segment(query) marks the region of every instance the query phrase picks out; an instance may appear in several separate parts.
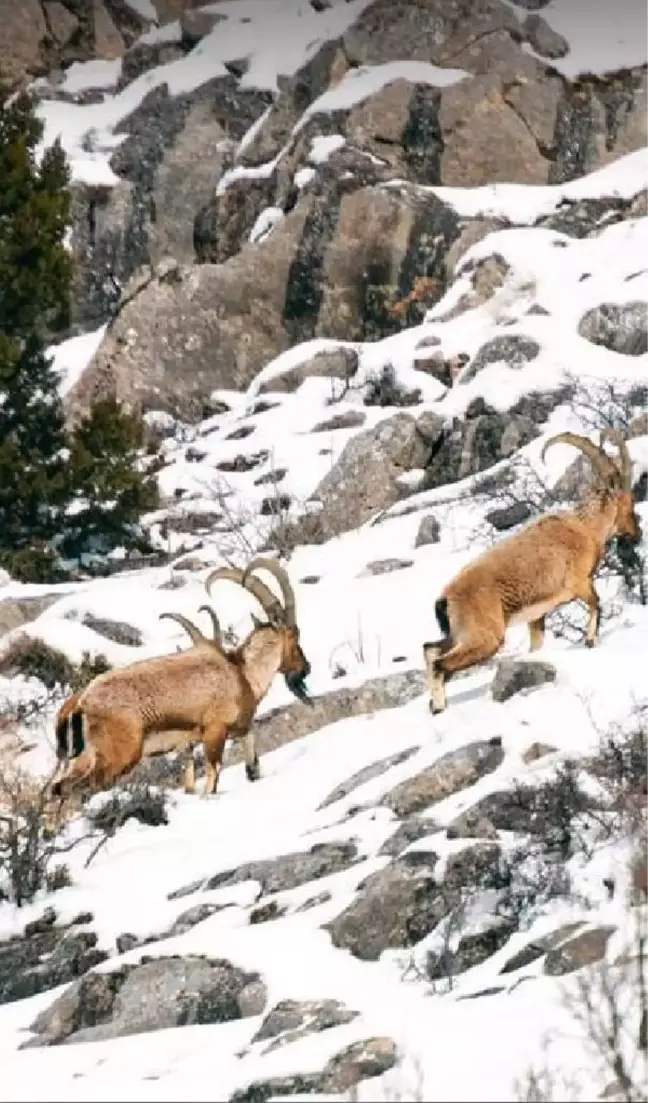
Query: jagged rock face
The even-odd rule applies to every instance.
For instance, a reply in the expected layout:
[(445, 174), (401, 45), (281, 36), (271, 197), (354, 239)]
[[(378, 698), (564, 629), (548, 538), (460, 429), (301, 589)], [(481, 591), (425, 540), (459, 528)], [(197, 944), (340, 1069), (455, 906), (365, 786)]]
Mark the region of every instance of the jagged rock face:
[(210, 960), (188, 956), (145, 961), (136, 966), (124, 966), (116, 971), (102, 974), (88, 973), (72, 985), (34, 1021), (31, 1028), (36, 1036), (28, 1042), (28, 1046), (55, 1045), (67, 1042), (96, 1041), (184, 1025), (226, 1022), (262, 1012), (266, 1001), (265, 991), (257, 974), (248, 974), (224, 960)]
[[(263, 243), (245, 246), (223, 264), (171, 265), (163, 260), (154, 271), (143, 266), (126, 287), (103, 345), (69, 397), (72, 410), (84, 410), (92, 399), (115, 389), (119, 398), (135, 406), (161, 408), (186, 417), (204, 416), (203, 400), (216, 388), (243, 389), (267, 362), (293, 344), (318, 336), (365, 340), (376, 339), (420, 321), (426, 310), (441, 298), (451, 276), (445, 257), (466, 223), (434, 195), (418, 195), (408, 189), (386, 190), (374, 186), (348, 191), (343, 177), (334, 189), (304, 197)], [(126, 270), (135, 263), (138, 248), (146, 249), (134, 229), (120, 250)], [(100, 313), (104, 283), (97, 296), (89, 289)], [(92, 276), (94, 288), (101, 278), (98, 269)]]
[(154, 264), (169, 254), (182, 263), (192, 263), (195, 255), (194, 217), (212, 194), (220, 176), (228, 165), (231, 143), (239, 141), (271, 101), (269, 93), (251, 89), (238, 91), (236, 79), (228, 76), (209, 81), (190, 94), (171, 96), (165, 84), (153, 89), (118, 128), (127, 135), (110, 160), (112, 169), (123, 181), (114, 188), (75, 186), (71, 245), (76, 264), (73, 319), (77, 329), (100, 324), (116, 310), (123, 286), (142, 265)]
[[(418, 0), (414, 4), (377, 0), (366, 8), (342, 37), (325, 43), (275, 94), (241, 86), (237, 67), (185, 94), (172, 96), (164, 84), (153, 89), (118, 129), (128, 136), (112, 155), (111, 166), (121, 181), (115, 188), (75, 186), (72, 246), (76, 264), (74, 331), (118, 318), (71, 405), (83, 410), (90, 396), (108, 389), (136, 405), (167, 406), (183, 416), (199, 416), (205, 396), (217, 387), (245, 387), (263, 364), (293, 343), (319, 336), (375, 341), (414, 323), (442, 297), (455, 264), (469, 246), (503, 223), (486, 218), (465, 220), (417, 184), (478, 185), (500, 180), (542, 184), (569, 180), (645, 144), (646, 70), (571, 81), (551, 67), (566, 47), (537, 12), (490, 0), (476, 8), (466, 0)], [(124, 57), (120, 88), (154, 65), (188, 53), (212, 27), (214, 17), (181, 0), (159, 0), (162, 20), (186, 13), (179, 43), (137, 44), (120, 0), (96, 0), (119, 26)], [(133, 312), (128, 310), (129, 282), (145, 265), (154, 267), (169, 254), (182, 265), (205, 265), (191, 277), (206, 284), (199, 319), (148, 283)], [(358, 65), (384, 65), (397, 59), (436, 64), (448, 74), (437, 87), (423, 83), (416, 69), (362, 96), (327, 104), (326, 94), (353, 80)], [(562, 208), (542, 223), (579, 237), (605, 214), (585, 201)], [(454, 308), (459, 312), (487, 297), (494, 280), (476, 271), (485, 287)], [(313, 143), (337, 135), (337, 148), (320, 164)], [(249, 290), (249, 270), (263, 285), (263, 270), (272, 274), (272, 287)], [(627, 201), (615, 200), (620, 218), (627, 215)], [(273, 219), (261, 230), (267, 210)], [(232, 166), (243, 173), (225, 177)]]
[(100, 58), (111, 59), (121, 56), (126, 48), (148, 27), (148, 22), (123, 0), (89, 0), (83, 3), (78, 0), (27, 0), (19, 6), (8, 0), (0, 0), (0, 68), (4, 79), (13, 85), (24, 84), (27, 80), (73, 62)]

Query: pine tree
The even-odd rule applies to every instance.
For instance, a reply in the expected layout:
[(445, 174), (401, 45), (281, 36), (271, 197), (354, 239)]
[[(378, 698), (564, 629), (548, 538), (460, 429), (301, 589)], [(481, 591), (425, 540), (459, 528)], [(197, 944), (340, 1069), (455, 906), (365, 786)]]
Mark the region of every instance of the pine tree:
[(16, 577), (29, 581), (55, 580), (61, 570), (60, 555), (81, 556), (85, 551), (105, 552), (119, 546), (145, 548), (137, 523), (141, 513), (157, 505), (156, 456), (152, 453), (146, 462), (139, 459), (144, 440), (144, 426), (111, 399), (98, 403), (73, 432), (67, 432), (58, 384), (46, 346), (68, 325), (71, 294), (72, 260), (64, 243), (70, 217), (69, 169), (58, 141), (38, 156), (44, 127), (36, 115), (34, 101), (25, 93), (13, 98), (0, 84), (0, 563)]
[(126, 412), (113, 396), (96, 402), (89, 413), (76, 427), (72, 441), (70, 461), (70, 475), (77, 489), (77, 503), (67, 523), (64, 550), (74, 556), (84, 553), (103, 554), (119, 546), (129, 549), (148, 550), (148, 545), (138, 523), (141, 514), (156, 508), (159, 498), (156, 474), (159, 467), (159, 454), (155, 448), (145, 455), (144, 425), (140, 419)]
[(65, 474), (67, 438), (56, 376), (45, 352), (47, 340), (67, 323), (71, 273), (71, 262), (64, 243), (70, 208), (69, 176), (63, 153), (58, 143), (46, 150), (39, 165), (36, 151), (44, 129), (35, 114), (32, 100), (25, 94), (11, 100), (6, 89), (0, 87), (0, 561), (12, 572), (19, 563), (21, 577), (39, 579), (50, 573), (54, 555), (49, 543), (59, 530), (70, 495)]

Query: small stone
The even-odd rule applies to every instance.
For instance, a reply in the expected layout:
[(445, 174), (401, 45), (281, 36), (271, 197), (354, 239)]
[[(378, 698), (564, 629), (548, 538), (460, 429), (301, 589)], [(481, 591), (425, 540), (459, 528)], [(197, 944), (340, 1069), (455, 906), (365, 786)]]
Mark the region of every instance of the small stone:
[(499, 662), (491, 687), (491, 693), (494, 700), (501, 703), (523, 690), (536, 688), (554, 682), (557, 676), (556, 668), (551, 664), (546, 662), (507, 660)]
[(440, 526), (436, 517), (431, 513), (422, 518), (418, 530), (415, 540), (415, 548), (439, 542), (440, 536)]

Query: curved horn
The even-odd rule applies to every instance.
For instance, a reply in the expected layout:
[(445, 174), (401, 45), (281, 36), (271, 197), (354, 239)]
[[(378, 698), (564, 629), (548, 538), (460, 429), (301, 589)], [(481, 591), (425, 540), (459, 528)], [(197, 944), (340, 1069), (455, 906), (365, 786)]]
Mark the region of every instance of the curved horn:
[(205, 584), (208, 594), (214, 582), (218, 580), (228, 580), (239, 584), (256, 598), (269, 619), (275, 620), (284, 618), (284, 611), (281, 604), (269, 588), (259, 579), (252, 577), (245, 577), (245, 572), (240, 568), (221, 567), (212, 572), (205, 580)]
[(200, 606), (198, 611), (207, 613), (211, 620), (212, 624), (213, 641), (218, 647), (222, 647), (222, 631), (218, 617), (214, 609), (209, 605), (205, 604), (205, 605)]
[(589, 460), (594, 470), (604, 482), (608, 483), (612, 482), (617, 483), (619, 478), (619, 471), (615, 462), (600, 448), (587, 438), (581, 435), (567, 431), (557, 434), (544, 443), (541, 456), (544, 462), (546, 452), (551, 445), (558, 443), (570, 444), (580, 450)]
[(192, 642), (196, 646), (209, 642), (197, 626), (193, 625), (191, 621), (179, 613), (169, 612), (165, 612), (159, 615), (159, 619), (167, 618), (175, 621), (181, 625), (190, 637)]
[(601, 431), (601, 446), (608, 440), (617, 446), (619, 455), (617, 465), (619, 480), (623, 489), (627, 490), (631, 490), (632, 486), (632, 462), (626, 442), (622, 434), (618, 429), (607, 427)]
[(256, 570), (265, 569), (275, 577), (281, 588), (283, 599), (283, 611), (286, 624), (295, 626), (295, 594), (286, 571), (276, 559), (261, 556), (253, 559), (246, 568), (245, 573), (246, 577)]

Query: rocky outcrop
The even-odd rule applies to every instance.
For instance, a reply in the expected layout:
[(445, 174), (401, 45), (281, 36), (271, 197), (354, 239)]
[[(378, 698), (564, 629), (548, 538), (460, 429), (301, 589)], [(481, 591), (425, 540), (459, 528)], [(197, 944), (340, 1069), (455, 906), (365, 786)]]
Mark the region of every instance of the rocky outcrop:
[(388, 806), (399, 818), (423, 811), (457, 792), (467, 789), (481, 778), (496, 770), (503, 761), (504, 755), (500, 738), (494, 738), (489, 741), (476, 742), (447, 753), (420, 773), (402, 782), (384, 796), (381, 803)]
[(357, 1014), (336, 1000), (304, 1001), (282, 1000), (273, 1007), (252, 1039), (251, 1043), (269, 1043), (263, 1046), (263, 1052), (269, 1052), (309, 1034), (321, 1032), (353, 1021)]
[(434, 875), (438, 859), (433, 852), (420, 849), (401, 855), (382, 870), (370, 876), (359, 888), (352, 904), (327, 925), (334, 945), (346, 949), (361, 960), (377, 960), (385, 949), (413, 946), (427, 936), (452, 909), (469, 875), (476, 880), (498, 866), (499, 847), (492, 844), (478, 844), (451, 856), (442, 886)]
[(122, 182), (113, 188), (79, 185), (74, 188), (71, 245), (76, 265), (73, 320), (76, 326), (94, 326), (106, 321), (118, 306), (120, 293), (130, 278), (143, 265), (154, 265), (169, 254), (182, 264), (192, 263), (195, 256), (195, 216), (214, 190), (221, 173), (230, 165), (232, 144), (237, 142), (268, 106), (269, 92), (240, 89), (231, 75), (209, 81), (185, 95), (171, 95), (166, 84), (155, 87), (132, 113), (119, 122), (118, 133), (127, 135), (111, 158), (111, 166)]
[(206, 891), (235, 885), (247, 881), (258, 881), (263, 895), (292, 889), (350, 867), (358, 860), (357, 847), (351, 842), (316, 844), (308, 851), (287, 854), (271, 859), (247, 863), (235, 869), (216, 874), (203, 883), (189, 885), (172, 892), (169, 897), (175, 899), (202, 889)]
[(91, 915), (81, 915), (72, 923), (62, 926), (57, 923), (56, 913), (49, 907), (41, 918), (28, 924), (21, 936), (0, 942), (0, 1004), (27, 998), (73, 980), (109, 956), (97, 947), (97, 934), (86, 926), (93, 920)]
[(111, 59), (120, 57), (127, 46), (148, 27), (148, 21), (139, 15), (135, 7), (124, 0), (91, 0), (83, 4), (70, 0), (27, 0), (18, 7), (9, 0), (0, 0), (0, 68), (4, 79), (12, 85), (24, 85), (29, 79), (66, 66), (73, 62), (98, 58)]
[(329, 1060), (320, 1072), (296, 1073), (253, 1082), (246, 1088), (236, 1091), (230, 1098), (229, 1103), (263, 1103), (274, 1098), (285, 1098), (292, 1095), (307, 1096), (313, 1094), (324, 1098), (336, 1097), (354, 1087), (361, 1082), (383, 1074), (396, 1064), (397, 1050), (394, 1041), (387, 1037), (370, 1037), (346, 1047)]
[(520, 692), (537, 688), (555, 681), (557, 674), (556, 667), (549, 663), (531, 660), (516, 660), (506, 659), (499, 662), (491, 687), (491, 693), (494, 700), (501, 703)]
[(262, 1013), (266, 1000), (266, 993), (258, 974), (247, 974), (227, 961), (188, 956), (150, 959), (138, 965), (125, 965), (113, 972), (89, 973), (73, 984), (49, 1007), (38, 1016), (30, 1028), (36, 1037), (28, 1041), (27, 1047), (109, 1039), (180, 1026), (227, 1022)]

